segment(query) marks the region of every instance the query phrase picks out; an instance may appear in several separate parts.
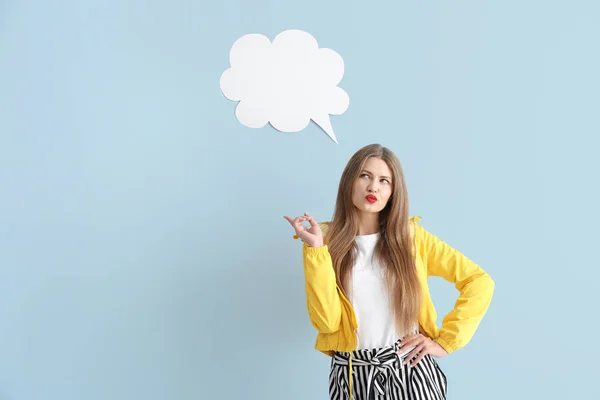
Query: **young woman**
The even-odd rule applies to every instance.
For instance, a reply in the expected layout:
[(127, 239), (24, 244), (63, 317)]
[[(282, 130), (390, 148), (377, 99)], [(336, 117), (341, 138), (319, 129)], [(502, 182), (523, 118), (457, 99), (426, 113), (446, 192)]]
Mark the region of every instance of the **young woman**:
[[(342, 174), (332, 221), (319, 224), (309, 213), (295, 218), (285, 217), (296, 231), (295, 238), (302, 238), (307, 305), (310, 321), (317, 330), (316, 349), (332, 357), (329, 391), (331, 400), (351, 399), (362, 400), (378, 399), (401, 400), (446, 398), (446, 378), (433, 357), (442, 357), (466, 345), (474, 334), (491, 301), (495, 284), (488, 274), (472, 261), (417, 224), (419, 217), (409, 217), (407, 189), (399, 160), (388, 148), (375, 144), (362, 148), (352, 156)], [(453, 283), (460, 293), (453, 310), (444, 317), (441, 329), (436, 324), (436, 312), (428, 289), (427, 276), (440, 276)]]

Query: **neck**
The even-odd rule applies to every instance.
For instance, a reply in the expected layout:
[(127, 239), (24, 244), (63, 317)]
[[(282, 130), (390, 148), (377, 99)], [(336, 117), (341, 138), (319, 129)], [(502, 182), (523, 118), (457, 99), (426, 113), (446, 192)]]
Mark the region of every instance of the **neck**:
[(379, 213), (361, 213), (360, 217), (358, 234), (359, 236), (366, 235), (374, 234), (379, 232)]

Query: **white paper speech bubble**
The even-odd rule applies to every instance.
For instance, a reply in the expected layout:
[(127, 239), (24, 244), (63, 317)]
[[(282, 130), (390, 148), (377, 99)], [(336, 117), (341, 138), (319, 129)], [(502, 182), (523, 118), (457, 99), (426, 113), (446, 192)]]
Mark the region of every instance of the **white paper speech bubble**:
[(323, 129), (334, 142), (338, 143), (331, 125), (329, 114), (339, 115), (345, 112), (349, 105), (349, 95), (342, 89), (337, 86), (344, 75), (344, 63), (342, 57), (331, 49), (319, 48), (316, 39), (308, 33), (300, 30), (286, 30), (277, 35), (272, 43), (266, 36), (258, 34), (247, 34), (236, 41), (230, 51), (230, 68), (223, 73), (220, 79), (221, 92), (230, 100), (239, 102), (236, 108), (236, 117), (243, 125), (253, 128), (260, 128), (269, 123), (276, 129), (283, 132), (297, 132), (303, 130), (309, 123), (311, 119)]

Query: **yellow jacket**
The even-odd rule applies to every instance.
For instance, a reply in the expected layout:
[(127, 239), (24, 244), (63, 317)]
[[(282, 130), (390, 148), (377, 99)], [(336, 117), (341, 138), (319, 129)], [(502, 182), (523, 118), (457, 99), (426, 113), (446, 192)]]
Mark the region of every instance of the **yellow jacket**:
[[(422, 304), (418, 321), (422, 333), (437, 343), (450, 353), (466, 345), (472, 337), (490, 304), (494, 289), (494, 282), (488, 274), (472, 261), (427, 231), (416, 223), (421, 217), (411, 217), (411, 226), (416, 256), (416, 266), (422, 290)], [(327, 245), (314, 248), (304, 244), (303, 249), (306, 294), (308, 311), (311, 322), (318, 332), (315, 348), (331, 357), (335, 351), (350, 352), (357, 348), (357, 340), (356, 331), (358, 327), (353, 307), (337, 284), (332, 262)], [(454, 284), (460, 293), (453, 310), (445, 316), (440, 330), (436, 324), (437, 315), (429, 292), (427, 280), (427, 276), (439, 276)], [(319, 224), (325, 233), (328, 223)]]

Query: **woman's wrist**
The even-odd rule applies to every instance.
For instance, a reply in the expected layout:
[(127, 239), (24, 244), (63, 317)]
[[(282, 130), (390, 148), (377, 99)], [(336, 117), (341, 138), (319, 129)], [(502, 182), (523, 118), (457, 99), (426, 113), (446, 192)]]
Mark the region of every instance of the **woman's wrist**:
[(318, 241), (316, 242), (305, 242), (309, 247), (314, 248), (323, 247), (324, 245), (323, 241)]

